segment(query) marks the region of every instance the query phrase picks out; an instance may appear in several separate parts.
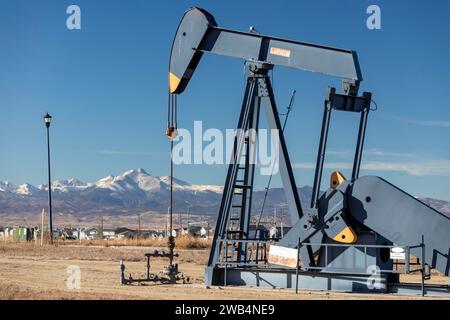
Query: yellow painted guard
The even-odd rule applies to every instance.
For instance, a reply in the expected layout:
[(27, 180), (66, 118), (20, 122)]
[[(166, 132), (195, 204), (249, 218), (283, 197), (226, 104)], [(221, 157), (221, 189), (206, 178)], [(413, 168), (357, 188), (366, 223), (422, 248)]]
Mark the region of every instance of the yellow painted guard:
[(169, 72), (169, 87), (170, 93), (174, 93), (178, 87), (179, 83), (180, 83), (181, 79), (174, 75), (173, 73)]
[(334, 240), (341, 243), (355, 243), (357, 239), (357, 235), (356, 234), (352, 228), (347, 226), (347, 227), (343, 229), (340, 233), (336, 235), (333, 239)]
[(337, 188), (340, 184), (346, 180), (345, 176), (340, 172), (338, 171), (334, 172), (333, 172), (330, 177), (330, 188), (334, 188), (333, 189)]

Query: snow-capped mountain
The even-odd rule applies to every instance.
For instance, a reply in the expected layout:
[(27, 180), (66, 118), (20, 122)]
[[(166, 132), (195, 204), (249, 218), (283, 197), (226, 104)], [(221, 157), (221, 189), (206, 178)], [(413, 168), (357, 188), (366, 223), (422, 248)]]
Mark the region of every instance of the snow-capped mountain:
[(99, 188), (108, 189), (116, 191), (137, 191), (135, 190), (151, 191), (160, 190), (160, 180), (156, 177), (151, 176), (144, 170), (139, 168), (139, 169), (127, 171), (121, 175), (117, 176), (109, 176), (105, 178), (101, 179), (95, 183), (95, 187)]
[[(113, 215), (152, 211), (167, 213), (170, 185), (170, 177), (164, 176), (160, 177), (152, 176), (141, 168), (127, 171), (117, 176), (110, 175), (93, 183), (85, 183), (74, 178), (52, 182), (53, 206), (54, 212), (75, 215), (81, 217), (92, 215)], [(23, 184), (17, 187), (10, 182), (0, 182), (0, 215), (5, 214), (35, 214), (40, 213), (42, 209), (47, 207), (48, 185), (34, 186), (28, 183)], [(189, 206), (191, 214), (216, 215), (219, 209), (223, 187), (211, 185), (194, 185), (174, 178), (174, 211), (186, 211)], [(275, 207), (285, 202), (284, 192), (282, 188), (271, 188), (265, 206), (266, 212), (270, 212)], [(444, 201), (431, 199), (420, 199), (424, 202), (445, 213), (450, 213), (450, 204)], [(301, 202), (304, 208), (308, 208), (311, 196), (311, 187), (306, 186), (298, 189)], [(253, 196), (252, 210), (259, 213), (264, 197), (264, 191), (256, 191)]]
[(17, 191), (17, 186), (7, 181), (0, 181), (0, 193), (1, 191), (5, 191), (14, 192), (16, 189)]
[[(168, 195), (170, 187), (170, 177), (165, 176), (161, 177), (152, 176), (142, 168), (127, 171), (122, 174), (115, 176), (111, 175), (101, 179), (94, 183), (86, 183), (74, 178), (54, 181), (52, 187), (54, 210), (74, 214), (85, 215), (93, 213), (98, 214), (102, 212), (112, 214), (141, 211), (155, 211), (166, 212), (168, 205)], [(48, 184), (36, 186), (26, 183), (18, 187), (8, 182), (0, 182), (0, 213), (23, 212), (29, 213), (31, 211), (38, 212), (47, 205)], [(184, 181), (173, 178), (173, 186), (175, 194), (174, 209), (184, 210), (188, 204), (194, 213), (194, 207), (198, 212), (208, 214), (219, 204), (222, 187), (203, 185), (192, 185)]]
[[(109, 176), (99, 180), (94, 184), (89, 186), (100, 189), (106, 189), (119, 192), (154, 192), (165, 191), (170, 188), (170, 177), (167, 176), (157, 177), (148, 174), (144, 169), (140, 168), (134, 170), (130, 170), (118, 176)], [(174, 178), (173, 181), (173, 189), (179, 191), (192, 191), (211, 192), (222, 193), (222, 187), (210, 185), (192, 185), (184, 181)]]
[(42, 190), (28, 183), (27, 183), (20, 185), (18, 188), (12, 191), (13, 193), (21, 195), (26, 195), (28, 196), (35, 195), (41, 192)]
[(52, 187), (53, 189), (58, 188), (63, 188), (61, 189), (68, 188), (84, 188), (89, 186), (89, 184), (87, 184), (77, 179), (73, 178), (66, 180), (62, 180), (60, 181), (58, 180), (52, 183)]

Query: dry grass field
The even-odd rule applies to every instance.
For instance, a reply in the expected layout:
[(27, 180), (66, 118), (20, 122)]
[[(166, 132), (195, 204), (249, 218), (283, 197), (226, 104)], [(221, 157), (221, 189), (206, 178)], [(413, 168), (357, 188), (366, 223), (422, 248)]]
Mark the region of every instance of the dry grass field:
[[(180, 270), (192, 279), (190, 284), (153, 284), (145, 283), (129, 285), (121, 285), (119, 279), (119, 261), (124, 260), (126, 264), (126, 274), (131, 273), (134, 278), (144, 276), (145, 272), (144, 253), (153, 251), (156, 247), (142, 246), (129, 244), (101, 246), (94, 243), (86, 244), (69, 243), (51, 245), (41, 247), (32, 243), (0, 243), (0, 299), (250, 299), (254, 300), (265, 299), (420, 299), (420, 297), (412, 297), (389, 295), (365, 295), (342, 293), (312, 292), (303, 291), (297, 295), (291, 289), (270, 289), (239, 287), (206, 287), (203, 283), (203, 272), (209, 251), (208, 249), (178, 249), (180, 256), (177, 261), (180, 265)], [(73, 265), (78, 266), (81, 271), (81, 289), (70, 290), (67, 287), (67, 268)], [(152, 271), (161, 271), (167, 260), (155, 260), (152, 264)], [(437, 276), (433, 276), (432, 280), (436, 283), (449, 283), (448, 278)], [(418, 275), (407, 275), (405, 280), (419, 282)]]
[[(123, 238), (125, 239), (101, 240), (89, 240), (73, 241), (55, 240), (57, 245), (58, 246), (62, 246), (67, 245), (71, 246), (76, 245), (88, 246), (113, 247), (142, 247), (151, 248), (155, 247), (160, 248), (167, 247), (167, 239), (153, 238), (140, 239), (132, 238), (134, 239), (129, 239)], [(176, 245), (178, 249), (205, 249), (210, 247), (212, 240), (208, 240), (204, 238), (200, 238), (188, 236), (183, 236), (178, 238), (177, 237)]]

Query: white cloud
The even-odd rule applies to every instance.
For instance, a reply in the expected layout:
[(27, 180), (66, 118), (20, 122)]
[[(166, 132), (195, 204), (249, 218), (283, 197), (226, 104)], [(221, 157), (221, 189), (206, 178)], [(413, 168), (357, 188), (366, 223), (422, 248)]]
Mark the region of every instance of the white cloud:
[(416, 155), (409, 153), (403, 153), (386, 151), (381, 149), (374, 148), (370, 149), (364, 150), (363, 154), (367, 156), (377, 156), (386, 157), (405, 158), (412, 158), (416, 157)]
[(450, 121), (434, 120), (419, 120), (411, 119), (403, 117), (394, 116), (391, 118), (393, 118), (402, 122), (410, 124), (425, 126), (433, 127), (446, 128), (450, 128)]
[(108, 155), (133, 155), (137, 156), (141, 155), (146, 156), (158, 155), (169, 154), (166, 152), (156, 152), (136, 151), (126, 151), (114, 150), (103, 149), (99, 150), (94, 151), (99, 154)]
[(345, 157), (353, 155), (354, 151), (348, 150), (327, 150), (326, 153), (328, 155), (338, 156), (341, 157)]
[[(450, 160), (419, 160), (419, 161), (399, 163), (400, 162), (368, 161), (361, 163), (361, 169), (371, 171), (390, 171), (403, 172), (413, 176), (450, 176)], [(324, 169), (352, 169), (352, 163), (344, 162), (329, 162), (324, 164)], [(294, 163), (292, 167), (299, 169), (314, 169), (316, 164), (311, 162), (302, 162), (300, 163)]]
[[(366, 157), (384, 157), (407, 158), (413, 158), (417, 156), (415, 155), (410, 153), (406, 153), (392, 152), (376, 148), (372, 148), (370, 149), (364, 149), (363, 154)], [(349, 150), (327, 150), (326, 153), (328, 155), (342, 158), (346, 158), (353, 157), (355, 151)]]
[(422, 161), (402, 163), (378, 162), (367, 162), (362, 165), (362, 169), (369, 170), (392, 171), (398, 171), (407, 173), (414, 176), (450, 176), (450, 160), (422, 160)]
[[(327, 169), (349, 169), (353, 168), (351, 163), (341, 162), (328, 162), (324, 164), (324, 168)], [(299, 162), (297, 163), (293, 163), (292, 167), (296, 169), (315, 169), (317, 163), (313, 162)]]

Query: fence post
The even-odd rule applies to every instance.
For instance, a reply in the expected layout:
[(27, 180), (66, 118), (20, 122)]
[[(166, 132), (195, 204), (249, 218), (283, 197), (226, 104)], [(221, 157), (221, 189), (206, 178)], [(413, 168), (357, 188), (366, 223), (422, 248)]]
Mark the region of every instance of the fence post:
[(125, 284), (125, 266), (122, 259), (121, 261), (120, 259), (120, 284)]
[(422, 254), (421, 261), (421, 282), (422, 296), (425, 296), (425, 287), (424, 283), (425, 279), (425, 250), (424, 235), (422, 235), (421, 244)]
[(146, 267), (147, 271), (147, 280), (150, 280), (150, 255), (147, 255), (147, 263)]
[[(405, 263), (406, 273), (410, 273), (410, 247), (408, 247), (410, 246), (406, 247), (406, 258)], [(397, 269), (397, 264), (396, 267)]]
[(298, 286), (299, 268), (299, 264), (300, 252), (300, 248), (301, 242), (299, 237), (298, 241), (297, 252), (296, 269), (296, 282), (295, 293), (298, 294)]

